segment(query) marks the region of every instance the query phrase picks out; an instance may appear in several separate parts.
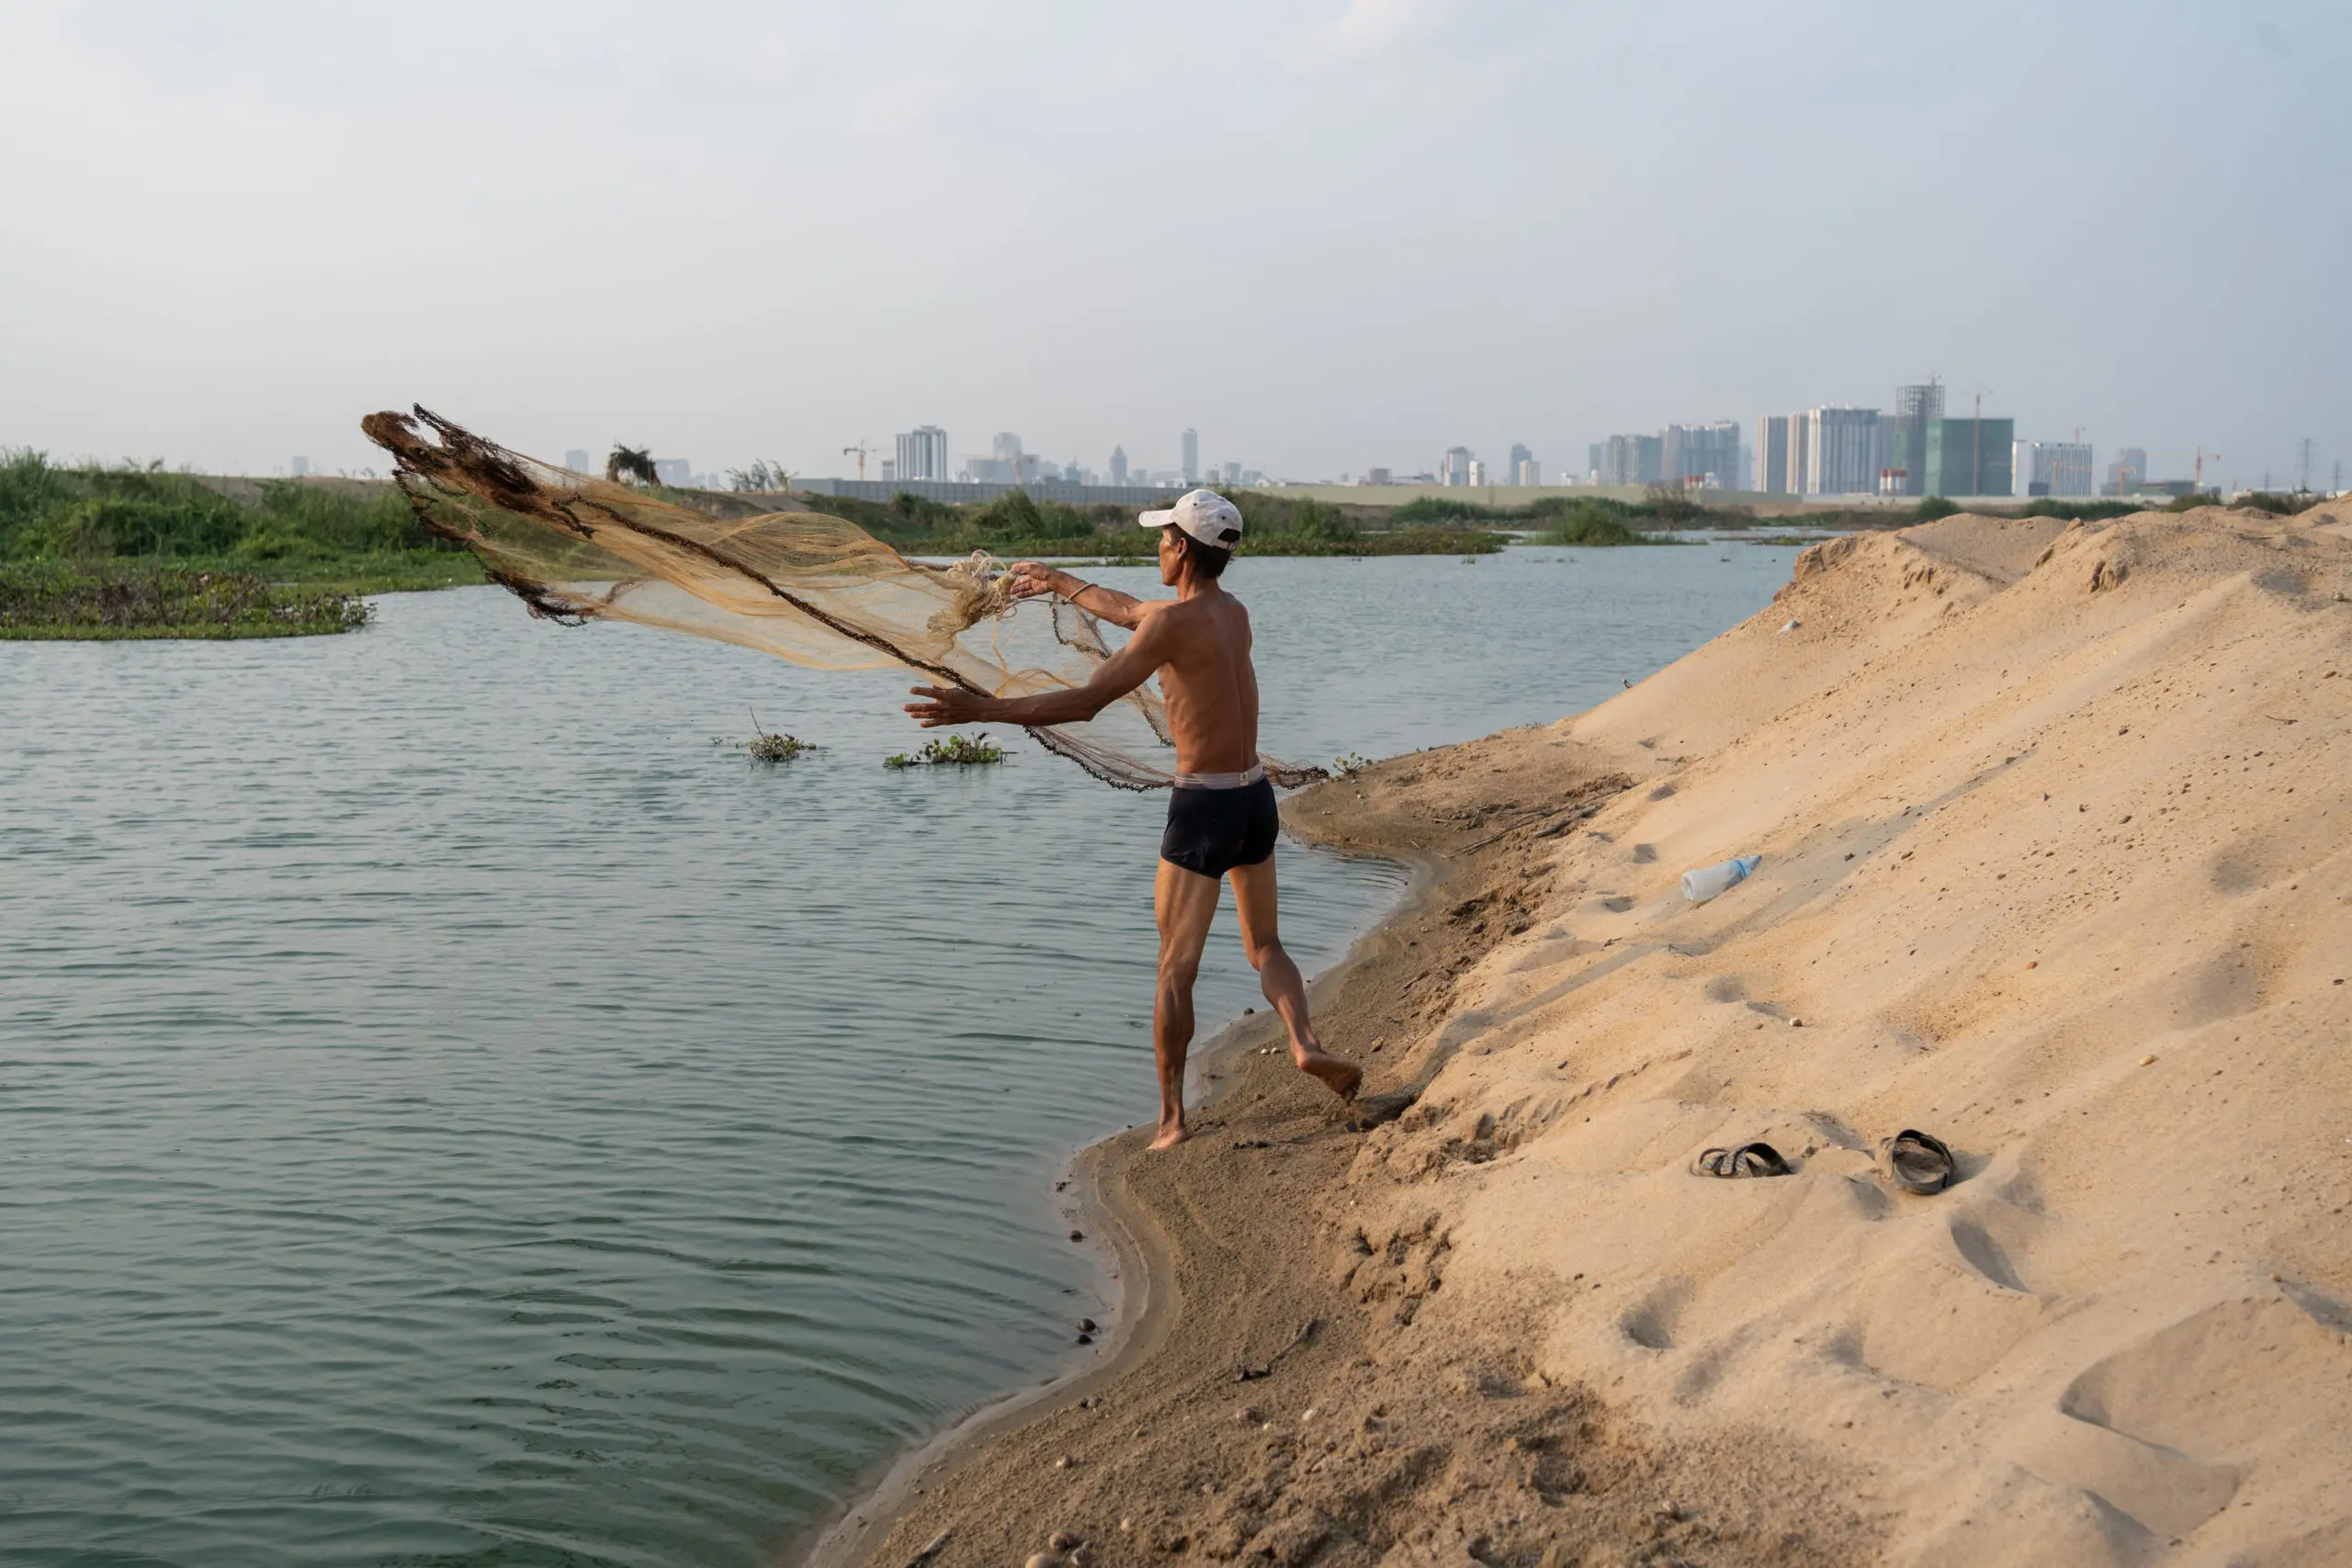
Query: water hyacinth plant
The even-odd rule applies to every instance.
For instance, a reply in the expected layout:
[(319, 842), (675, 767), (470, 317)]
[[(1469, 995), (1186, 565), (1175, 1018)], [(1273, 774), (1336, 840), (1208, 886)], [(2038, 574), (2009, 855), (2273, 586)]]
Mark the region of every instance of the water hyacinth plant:
[(752, 712), (752, 716), (754, 733), (752, 739), (744, 743), (744, 748), (754, 761), (765, 763), (777, 763), (792, 761), (804, 754), (822, 750), (819, 745), (788, 734), (767, 731)]
[(942, 740), (928, 740), (917, 752), (896, 754), (885, 759), (884, 766), (894, 770), (922, 766), (949, 765), (985, 765), (1001, 762), (1007, 753), (983, 732), (976, 740), (957, 734)]

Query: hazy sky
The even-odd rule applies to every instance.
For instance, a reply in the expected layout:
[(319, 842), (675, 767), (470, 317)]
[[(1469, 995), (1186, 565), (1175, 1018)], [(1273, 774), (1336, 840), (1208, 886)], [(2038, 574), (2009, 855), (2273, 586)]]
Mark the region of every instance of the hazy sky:
[(2291, 481), (2297, 438), (2314, 438), (2318, 481), (2352, 451), (2352, 7), (2338, 0), (1961, 5), (1192, 0), (1181, 5), (270, 3), (7, 5), (0, 8), (0, 136), (12, 178), (0, 214), (0, 444), (266, 473), (300, 451), (326, 471), (371, 464), (358, 416), (417, 400), (534, 455), (642, 441), (706, 470), (768, 457), (813, 474), (854, 471), (841, 446), (936, 422), (960, 459), (1005, 429), (1053, 457), (1174, 466), (1180, 429), (1198, 426), (1204, 455), (1298, 477), (1431, 466), (1455, 442), (1495, 460), (1522, 440), (1556, 473), (1606, 434), (1837, 402), (1887, 406), (1894, 384), (1935, 371), (2031, 436), (2147, 446), (2155, 473), (2186, 475), (2196, 445), (2227, 454), (2208, 478)]

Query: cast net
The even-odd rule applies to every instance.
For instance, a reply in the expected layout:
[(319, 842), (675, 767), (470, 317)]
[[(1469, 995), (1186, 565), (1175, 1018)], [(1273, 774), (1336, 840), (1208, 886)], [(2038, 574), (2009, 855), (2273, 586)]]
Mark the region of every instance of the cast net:
[[(804, 666), (834, 670), (903, 667), (967, 691), (1012, 697), (1083, 684), (1112, 651), (1098, 618), (1060, 599), (1013, 601), (1009, 575), (984, 553), (944, 567), (908, 558), (846, 519), (807, 510), (725, 518), (632, 487), (541, 464), (475, 435), (418, 406), (413, 416), (381, 412), (362, 420), (363, 432), (394, 458), (396, 481), (425, 527), (473, 552), (492, 578), (521, 597), (534, 614), (569, 625), (612, 619), (652, 626), (752, 648)], [(1138, 790), (1169, 785), (1173, 760), (1162, 702), (1150, 682), (1085, 723), (1028, 728), (1030, 737), (1107, 783)], [(1313, 781), (1323, 771), (1263, 758), (1270, 776), (1287, 788)]]

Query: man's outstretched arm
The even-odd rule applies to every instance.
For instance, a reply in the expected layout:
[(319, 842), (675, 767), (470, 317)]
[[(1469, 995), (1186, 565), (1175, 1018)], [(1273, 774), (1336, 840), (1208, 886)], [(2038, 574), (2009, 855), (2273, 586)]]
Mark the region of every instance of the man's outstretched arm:
[(1168, 636), (1159, 616), (1146, 616), (1144, 626), (1125, 645), (1100, 666), (1083, 686), (1009, 699), (938, 686), (911, 687), (911, 694), (930, 700), (905, 705), (905, 710), (925, 728), (996, 721), (1031, 727), (1085, 721), (1141, 685), (1165, 660), (1164, 647)]
[(1134, 629), (1148, 612), (1148, 602), (1101, 585), (1089, 583), (1065, 571), (1035, 562), (1024, 561), (1012, 565), (1014, 597), (1024, 598), (1046, 592), (1057, 593), (1085, 610), (1114, 625)]

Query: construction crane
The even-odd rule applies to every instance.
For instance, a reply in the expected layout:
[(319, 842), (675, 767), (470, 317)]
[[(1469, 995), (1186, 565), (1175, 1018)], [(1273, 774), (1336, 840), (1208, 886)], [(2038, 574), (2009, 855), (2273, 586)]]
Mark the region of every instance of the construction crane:
[(2218, 452), (2208, 452), (2200, 446), (2195, 449), (2194, 457), (2192, 489), (2194, 493), (2203, 493), (2202, 470), (2204, 462), (2210, 458), (2218, 461), (2223, 456)]
[(843, 455), (856, 455), (858, 461), (858, 478), (862, 483), (865, 477), (865, 465), (868, 455), (880, 449), (871, 447), (861, 438), (860, 442), (854, 446), (844, 446), (842, 450)]

